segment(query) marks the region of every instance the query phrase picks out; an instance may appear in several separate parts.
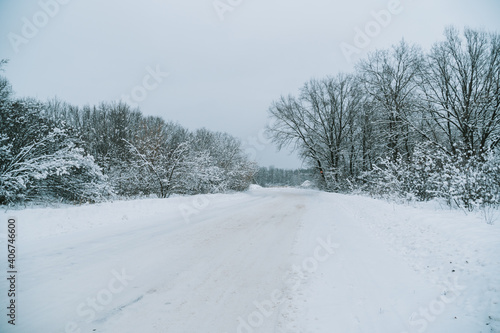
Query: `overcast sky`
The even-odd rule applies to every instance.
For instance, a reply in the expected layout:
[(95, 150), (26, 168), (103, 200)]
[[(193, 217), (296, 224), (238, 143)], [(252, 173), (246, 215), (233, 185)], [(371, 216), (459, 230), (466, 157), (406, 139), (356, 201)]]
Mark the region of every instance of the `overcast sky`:
[[(400, 0), (369, 0), (351, 1), (321, 0), (176, 0), (58, 0), (0, 0), (0, 58), (10, 59), (4, 73), (11, 82), (17, 97), (30, 96), (45, 100), (55, 96), (70, 103), (80, 105), (123, 99), (138, 104), (144, 114), (161, 116), (191, 129), (205, 127), (212, 130), (227, 132), (242, 139), (248, 152), (255, 156), (260, 165), (293, 168), (303, 164), (290, 152), (277, 153), (275, 148), (258, 137), (268, 121), (267, 112), (271, 102), (283, 94), (295, 93), (307, 80), (352, 70), (355, 60), (378, 48), (386, 48), (403, 38), (427, 48), (442, 38), (443, 29), (448, 26), (481, 28), (492, 31), (500, 31), (500, 0)], [(370, 36), (362, 36), (356, 33), (367, 29)], [(341, 45), (352, 53), (344, 54)]]

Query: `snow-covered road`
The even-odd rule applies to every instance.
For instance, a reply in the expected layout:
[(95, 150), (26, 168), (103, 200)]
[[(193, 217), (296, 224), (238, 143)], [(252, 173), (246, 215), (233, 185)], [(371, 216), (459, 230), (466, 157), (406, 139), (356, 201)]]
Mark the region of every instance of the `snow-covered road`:
[[(323, 193), (310, 190), (276, 189), (254, 189), (246, 193), (182, 198), (139, 200), (78, 207), (30, 209), (0, 213), (2, 221), (13, 215), (18, 221), (18, 290), (16, 327), (2, 319), (0, 332), (197, 332), (229, 333), (236, 332), (496, 332), (500, 329), (500, 229), (458, 212), (395, 205), (367, 198)], [(0, 282), (2, 296), (6, 294), (6, 280)], [(1, 230), (1, 247), (5, 247), (5, 230)], [(1, 268), (6, 271), (5, 260)]]

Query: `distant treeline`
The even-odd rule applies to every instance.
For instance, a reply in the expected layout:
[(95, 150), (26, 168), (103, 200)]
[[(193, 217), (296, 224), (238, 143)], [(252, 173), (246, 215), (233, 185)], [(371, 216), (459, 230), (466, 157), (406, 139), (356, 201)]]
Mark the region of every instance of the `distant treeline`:
[(318, 177), (317, 170), (313, 169), (283, 169), (272, 167), (260, 167), (254, 177), (255, 183), (259, 185), (264, 187), (281, 186), (287, 186), (296, 187), (301, 186), (304, 182), (308, 181), (312, 184), (315, 183)]

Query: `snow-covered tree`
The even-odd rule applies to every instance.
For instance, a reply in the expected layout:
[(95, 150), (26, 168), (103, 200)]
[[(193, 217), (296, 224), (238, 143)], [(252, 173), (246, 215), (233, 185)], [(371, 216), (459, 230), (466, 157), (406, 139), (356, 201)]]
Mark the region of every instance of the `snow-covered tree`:
[(66, 200), (83, 202), (100, 200), (109, 193), (105, 178), (100, 169), (94, 162), (93, 157), (86, 154), (83, 148), (77, 146), (78, 140), (71, 136), (71, 129), (63, 123), (56, 123), (42, 116), (40, 111), (44, 104), (29, 100), (5, 101), (0, 108), (0, 184), (0, 204), (42, 198), (46, 196)]
[(248, 188), (257, 169), (256, 165), (248, 159), (243, 150), (240, 141), (232, 136), (225, 133), (216, 132), (212, 132), (205, 129), (201, 129), (194, 132), (191, 139), (191, 145), (193, 148), (192, 162), (197, 160), (202, 164), (207, 165), (205, 173), (200, 170), (196, 173), (189, 173), (194, 181), (195, 179), (203, 185), (204, 191), (213, 193), (226, 191), (229, 190), (240, 191)]
[(375, 51), (359, 62), (354, 75), (342, 75), (306, 83), (299, 96), (282, 97), (271, 105), (269, 112), (274, 121), (268, 131), (279, 148), (290, 145), (299, 151), (305, 162), (316, 169), (319, 188), (338, 191), (360, 188), (377, 195), (402, 197), (407, 199), (428, 200), (436, 197), (445, 198), (449, 204), (469, 209), (484, 205), (498, 205), (498, 151), (500, 143), (500, 35), (466, 28), (461, 36), (457, 29), (449, 28), (445, 30), (445, 40), (435, 44), (429, 53), (424, 54), (418, 46), (413, 46), (403, 41), (389, 49)]

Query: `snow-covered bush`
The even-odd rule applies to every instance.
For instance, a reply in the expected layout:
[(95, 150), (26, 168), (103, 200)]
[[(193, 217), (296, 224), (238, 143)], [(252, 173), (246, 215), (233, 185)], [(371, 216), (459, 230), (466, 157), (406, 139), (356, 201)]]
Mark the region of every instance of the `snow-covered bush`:
[(224, 181), (224, 170), (217, 166), (217, 164), (213, 157), (211, 156), (209, 151), (192, 151), (182, 165), (182, 173), (179, 180), (179, 190), (186, 194), (209, 193), (215, 193), (227, 191), (227, 185)]
[(380, 160), (378, 164), (373, 165), (373, 170), (363, 173), (360, 178), (365, 183), (364, 188), (366, 190), (372, 195), (378, 197), (394, 199), (406, 196), (405, 188), (408, 187), (406, 183), (408, 180), (407, 164), (402, 162), (400, 156), (395, 163), (391, 158), (387, 157)]
[(496, 206), (500, 205), (500, 161), (498, 152), (489, 151), (481, 156), (467, 156), (467, 154), (461, 154), (454, 159), (452, 163), (445, 164), (439, 178), (441, 178), (438, 195), (447, 199), (450, 205), (454, 205), (469, 210), (473, 210), (482, 206)]
[(199, 193), (215, 193), (229, 191), (241, 191), (247, 189), (251, 183), (254, 175), (257, 171), (257, 166), (247, 158), (242, 148), (241, 142), (237, 139), (225, 133), (216, 132), (212, 132), (205, 129), (200, 129), (193, 133), (190, 143), (191, 147), (190, 154), (188, 172), (186, 172), (186, 185), (192, 189), (197, 188)]
[(0, 204), (4, 204), (50, 197), (65, 200), (82, 202), (97, 201), (109, 193), (104, 176), (92, 157), (86, 154), (83, 149), (77, 146), (77, 140), (70, 135), (71, 129), (66, 127), (64, 123), (55, 123), (43, 117), (39, 112), (43, 105), (32, 101), (17, 101), (10, 103), (3, 103), (0, 108)]
[(456, 206), (470, 211), (482, 206), (500, 206), (500, 161), (498, 152), (491, 151), (479, 156), (474, 156), (461, 152), (453, 156), (446, 153), (427, 144), (421, 144), (416, 147), (413, 155), (410, 161), (399, 156), (395, 161), (391, 158), (381, 159), (378, 164), (373, 166), (373, 170), (364, 174), (362, 178), (366, 184), (366, 188), (372, 195), (384, 197), (411, 199), (423, 201), (438, 197), (446, 199), (449, 205)]

